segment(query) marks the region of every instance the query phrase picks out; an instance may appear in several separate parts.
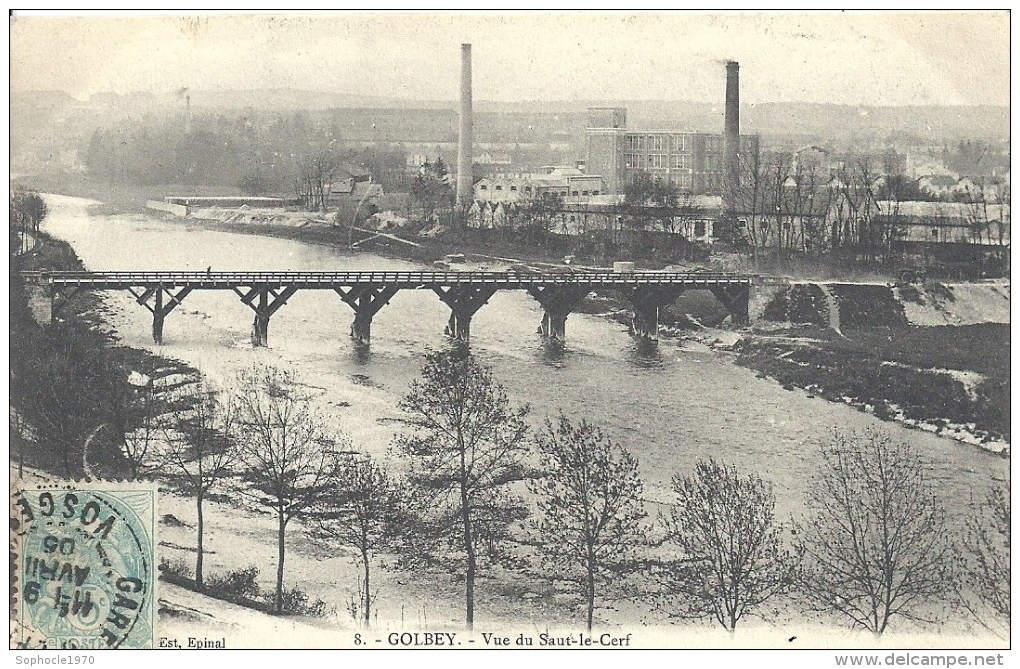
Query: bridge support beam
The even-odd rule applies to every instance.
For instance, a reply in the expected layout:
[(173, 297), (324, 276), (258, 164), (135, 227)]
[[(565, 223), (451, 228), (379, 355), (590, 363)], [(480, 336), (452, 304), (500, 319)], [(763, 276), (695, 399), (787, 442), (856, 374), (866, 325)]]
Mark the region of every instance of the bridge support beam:
[(588, 286), (568, 285), (551, 285), (549, 286), (530, 286), (526, 289), (541, 305), (545, 311), (538, 332), (544, 336), (560, 341), (565, 340), (565, 323), (568, 315), (577, 309), (590, 290)]
[(737, 284), (733, 285), (719, 285), (708, 288), (730, 313), (734, 324), (745, 325), (749, 323), (749, 308), (750, 286), (746, 284)]
[(60, 315), (63, 310), (78, 294), (82, 293), (84, 289), (76, 286), (72, 287), (58, 287), (54, 286), (50, 288), (51, 304), (51, 320)]
[(33, 319), (40, 325), (52, 325), (56, 309), (54, 288), (44, 275), (40, 275), (37, 279), (26, 279), (25, 284), (28, 303)]
[(253, 286), (246, 292), (234, 286), (234, 290), (241, 298), (243, 303), (252, 308), (255, 313), (251, 338), (253, 347), (261, 347), (268, 346), (268, 328), (270, 317), (291, 298), (297, 290), (296, 286), (278, 287), (274, 288), (267, 286)]
[(667, 285), (640, 285), (629, 291), (629, 297), (634, 309), (634, 315), (631, 325), (632, 334), (651, 341), (656, 341), (658, 337), (658, 324), (659, 310), (675, 301), (684, 290), (683, 286)]
[(400, 288), (392, 286), (357, 286), (346, 289), (337, 286), (335, 290), (342, 300), (353, 308), (355, 312), (355, 318), (351, 325), (350, 336), (355, 340), (357, 344), (366, 346), (370, 344), (372, 319), (376, 313), (392, 299)]
[[(129, 286), (128, 291), (135, 297), (137, 302), (150, 311), (153, 316), (152, 333), (153, 341), (158, 345), (163, 345), (163, 327), (166, 316), (194, 289), (189, 286), (182, 287), (175, 294), (161, 284), (146, 287), (139, 292)], [(164, 295), (168, 298), (165, 302)]]
[(454, 285), (447, 287), (436, 286), (432, 288), (444, 303), (451, 307), (451, 314), (448, 324), (444, 330), (445, 334), (461, 342), (468, 342), (470, 338), (470, 326), (472, 317), (495, 293), (498, 289), (497, 285), (487, 286)]

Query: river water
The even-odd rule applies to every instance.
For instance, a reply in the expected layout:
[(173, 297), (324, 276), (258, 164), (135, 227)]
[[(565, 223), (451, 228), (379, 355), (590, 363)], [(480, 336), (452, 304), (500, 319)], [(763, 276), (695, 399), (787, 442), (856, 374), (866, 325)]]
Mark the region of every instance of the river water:
[[(711, 457), (759, 474), (774, 484), (779, 517), (803, 515), (805, 489), (821, 463), (817, 446), (836, 426), (845, 431), (877, 427), (918, 447), (933, 463), (938, 492), (957, 524), (970, 498), (981, 499), (992, 480), (1009, 480), (1009, 462), (969, 445), (882, 421), (854, 409), (783, 388), (701, 345), (663, 341), (652, 356), (640, 351), (622, 326), (601, 317), (575, 314), (567, 320), (567, 346), (561, 355), (549, 354), (536, 330), (542, 314), (538, 304), (524, 292), (500, 291), (473, 318), (471, 347), (507, 388), (513, 401), (532, 405), (535, 424), (560, 412), (590, 419), (638, 457), (649, 501), (669, 501), (671, 475), (691, 472), (696, 460)], [(109, 322), (125, 345), (147, 348), (194, 365), (225, 387), (240, 370), (256, 362), (287, 367), (316, 394), (317, 402), (349, 434), (356, 448), (384, 454), (401, 416), (394, 406), (418, 372), (424, 352), (447, 345), (442, 331), (450, 312), (431, 291), (401, 291), (373, 320), (371, 354), (359, 356), (348, 336), (353, 313), (332, 291), (300, 291), (270, 320), (268, 349), (253, 350), (249, 344), (253, 312), (231, 291), (195, 291), (167, 318), (162, 348), (151, 343), (151, 315), (126, 292), (108, 292)], [(415, 264), (368, 254), (347, 255), (331, 248), (266, 237), (195, 229), (182, 222), (144, 216), (99, 216), (88, 213), (89, 200), (47, 195), (50, 211), (44, 230), (71, 243), (88, 269), (237, 270), (333, 270), (416, 269)]]

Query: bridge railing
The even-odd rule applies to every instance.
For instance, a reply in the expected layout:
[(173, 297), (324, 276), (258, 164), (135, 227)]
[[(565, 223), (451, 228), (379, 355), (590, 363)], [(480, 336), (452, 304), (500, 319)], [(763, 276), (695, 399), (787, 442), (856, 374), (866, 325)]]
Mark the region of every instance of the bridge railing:
[(487, 284), (513, 285), (556, 284), (608, 284), (631, 285), (649, 283), (661, 284), (678, 283), (689, 284), (750, 283), (756, 280), (755, 276), (720, 272), (665, 272), (643, 271), (622, 273), (610, 272), (513, 272), (469, 271), (461, 272), (439, 271), (369, 271), (365, 272), (291, 271), (104, 271), (100, 272), (65, 272), (25, 273), (27, 278), (51, 282), (57, 285), (128, 285), (163, 284), (208, 286), (223, 285), (282, 284), (319, 285), (386, 284), (416, 285)]

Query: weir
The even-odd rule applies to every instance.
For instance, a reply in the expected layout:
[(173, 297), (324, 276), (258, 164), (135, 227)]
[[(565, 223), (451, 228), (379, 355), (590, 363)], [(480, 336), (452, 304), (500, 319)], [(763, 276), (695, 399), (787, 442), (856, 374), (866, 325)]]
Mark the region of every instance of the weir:
[(157, 344), (162, 344), (164, 319), (195, 290), (233, 290), (255, 313), (252, 329), (252, 346), (268, 346), (269, 319), (299, 290), (332, 290), (356, 312), (349, 333), (358, 345), (370, 344), (372, 319), (400, 290), (432, 290), (452, 310), (445, 333), (461, 342), (469, 342), (472, 317), (500, 290), (525, 290), (536, 299), (545, 311), (538, 332), (552, 340), (563, 341), (566, 336), (566, 320), (592, 290), (618, 291), (633, 304), (632, 333), (648, 341), (657, 340), (659, 311), (688, 289), (709, 289), (729, 311), (735, 324), (749, 322), (749, 301), (752, 288), (762, 283), (761, 277), (725, 273), (613, 272), (441, 272), (421, 271), (377, 272), (271, 272), (249, 271), (223, 272), (131, 271), (123, 272), (22, 272), (30, 289), (34, 314), (51, 319), (72, 298), (83, 290), (126, 290), (153, 315), (152, 337)]

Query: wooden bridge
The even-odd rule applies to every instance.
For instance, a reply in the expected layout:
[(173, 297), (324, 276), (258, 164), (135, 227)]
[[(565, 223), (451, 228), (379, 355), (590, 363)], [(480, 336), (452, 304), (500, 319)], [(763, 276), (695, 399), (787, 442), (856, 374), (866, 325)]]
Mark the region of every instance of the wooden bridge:
[(355, 313), (350, 335), (361, 344), (369, 344), (373, 316), (401, 290), (432, 290), (452, 310), (446, 333), (462, 341), (468, 341), (472, 316), (499, 290), (525, 290), (539, 302), (545, 311), (539, 331), (550, 338), (564, 340), (566, 319), (592, 290), (613, 290), (626, 298), (634, 308), (633, 330), (636, 335), (651, 339), (657, 338), (659, 309), (675, 301), (685, 289), (708, 289), (731, 313), (735, 323), (747, 323), (750, 289), (760, 280), (754, 276), (707, 272), (675, 273), (655, 272), (557, 272), (553, 273), (390, 271), (341, 272), (183, 271), (113, 271), (109, 272), (27, 272), (22, 274), (36, 294), (36, 308), (48, 300), (50, 319), (75, 295), (84, 290), (126, 290), (153, 315), (152, 335), (155, 342), (162, 345), (164, 320), (193, 290), (230, 290), (255, 312), (251, 342), (258, 347), (267, 345), (269, 319), (299, 290), (333, 290)]

